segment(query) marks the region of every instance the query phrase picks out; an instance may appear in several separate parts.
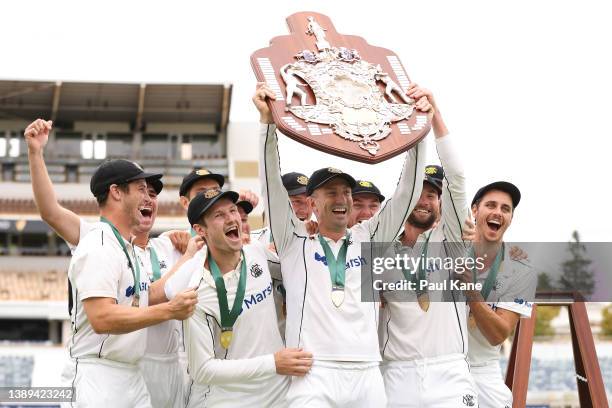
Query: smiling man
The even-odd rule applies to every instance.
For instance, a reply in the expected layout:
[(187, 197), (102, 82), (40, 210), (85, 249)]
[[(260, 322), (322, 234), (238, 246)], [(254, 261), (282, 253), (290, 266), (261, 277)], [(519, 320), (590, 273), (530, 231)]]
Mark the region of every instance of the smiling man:
[[(475, 388), (466, 359), (468, 348), (466, 306), (461, 293), (421, 290), (411, 291), (390, 291), (382, 294), (386, 303), (381, 312), (381, 324), (379, 330), (385, 385), (390, 408), (436, 407), (449, 408), (476, 406), (478, 402)], [(405, 255), (414, 260), (436, 258), (440, 259), (465, 257), (466, 247), (462, 240), (462, 221), (468, 216), (468, 207), (463, 166), (455, 144), (458, 137), (450, 134), (442, 118), (441, 113), (431, 92), (412, 83), (407, 95), (413, 98), (427, 97), (434, 108), (432, 123), (437, 151), (442, 166), (430, 165), (425, 168), (422, 192), (394, 247), (387, 256)], [(444, 284), (451, 279), (451, 271), (441, 267), (421, 267), (414, 269), (395, 269), (388, 272), (385, 279), (390, 282), (407, 281), (417, 285), (421, 283)]]
[[(297, 349), (285, 349), (277, 326), (275, 306), (272, 296), (272, 279), (267, 266), (267, 251), (265, 246), (257, 241), (249, 245), (243, 245), (241, 234), (241, 219), (237, 205), (238, 193), (231, 191), (222, 192), (214, 189), (199, 194), (190, 201), (187, 217), (195, 232), (207, 241), (207, 247), (182, 266), (176, 276), (186, 273), (193, 278), (188, 287), (197, 287), (198, 303), (195, 315), (185, 323), (185, 337), (189, 366), (189, 373), (195, 384), (206, 388), (203, 399), (205, 406), (224, 407), (284, 407), (289, 375), (302, 376), (308, 372), (312, 363), (311, 354)], [(165, 287), (169, 297), (173, 297), (176, 292), (172, 278)], [(189, 400), (188, 407), (200, 406)]]
[(472, 200), (472, 211), (475, 221), (474, 257), (485, 258), (483, 269), (458, 275), (463, 282), (477, 282), (482, 284), (482, 290), (466, 292), (469, 308), (469, 348), (468, 357), (471, 367), (471, 371), (478, 390), (480, 408), (512, 407), (512, 393), (504, 383), (499, 362), (501, 344), (510, 336), (520, 317), (530, 317), (532, 309), (537, 281), (537, 276), (525, 260), (512, 258), (503, 240), (504, 234), (510, 226), (521, 197), (519, 189), (510, 182), (499, 181), (487, 185), (479, 189)]
[(386, 199), (372, 182), (364, 180), (358, 180), (352, 190), (353, 208), (349, 222), (349, 228), (356, 224), (369, 219), (380, 210), (382, 202)]
[[(260, 82), (252, 99), (260, 114), (260, 176), (263, 187), (263, 195), (275, 245), (280, 259), (287, 300), (286, 340), (289, 347), (302, 347), (313, 353), (315, 362), (310, 373), (303, 377), (293, 377), (287, 397), (290, 407), (373, 407), (386, 405), (384, 386), (379, 368), (380, 356), (377, 336), (378, 302), (361, 302), (361, 242), (390, 241), (395, 238), (420, 195), (424, 167), (425, 145), (424, 140), (409, 151), (394, 195), (380, 212), (368, 220), (348, 228), (353, 203), (351, 191), (356, 182), (350, 175), (332, 167), (319, 169), (312, 174), (306, 186), (309, 204), (317, 218), (320, 233), (313, 235), (309, 234), (303, 221), (299, 220), (291, 208), (287, 193), (281, 179), (276, 130), (266, 99), (275, 99), (274, 94), (266, 84)], [(417, 101), (416, 108), (426, 112), (431, 108), (426, 98)]]

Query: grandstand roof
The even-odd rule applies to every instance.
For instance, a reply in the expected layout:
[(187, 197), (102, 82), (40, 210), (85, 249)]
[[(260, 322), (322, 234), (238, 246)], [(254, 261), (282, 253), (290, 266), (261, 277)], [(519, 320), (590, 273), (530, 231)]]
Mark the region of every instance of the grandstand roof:
[(0, 120), (30, 120), (35, 117), (50, 118), (56, 122), (56, 126), (77, 121), (127, 121), (137, 128), (142, 128), (147, 122), (198, 123), (214, 123), (218, 130), (224, 130), (228, 122), (232, 88), (230, 84), (136, 84), (122, 83), (19, 81), (0, 80)]

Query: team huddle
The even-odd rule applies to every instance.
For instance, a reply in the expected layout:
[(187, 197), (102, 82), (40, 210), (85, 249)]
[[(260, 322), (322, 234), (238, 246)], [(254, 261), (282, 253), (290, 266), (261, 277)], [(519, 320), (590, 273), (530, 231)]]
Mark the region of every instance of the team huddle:
[[(412, 84), (407, 92), (418, 110), (429, 115), (441, 166), (425, 164), (426, 139), (408, 151), (395, 192), (387, 201), (371, 180), (358, 180), (333, 166), (317, 170), (309, 177), (297, 171), (281, 175), (276, 129), (266, 100), (276, 98), (266, 83), (259, 83), (252, 100), (260, 115), (260, 160), (261, 196), (249, 191), (223, 190), (225, 178), (206, 169), (195, 169), (184, 177), (178, 194), (191, 228), (150, 237), (158, 209), (157, 196), (163, 188), (162, 174), (148, 172), (134, 162), (119, 159), (104, 161), (91, 177), (90, 190), (100, 206), (100, 222), (88, 222), (58, 204), (42, 155), (53, 123), (38, 118), (25, 131), (34, 197), (41, 216), (70, 246), (73, 255), (68, 272), (72, 336), (68, 343), (70, 359), (61, 376), (65, 386), (74, 387), (76, 398), (66, 406), (90, 407), (512, 407), (512, 396), (502, 377), (499, 362), (501, 344), (510, 336), (520, 316), (530, 317), (536, 278), (524, 256), (511, 250), (502, 240), (521, 198), (518, 188), (509, 182), (495, 182), (480, 188), (469, 202), (462, 163), (431, 92)], [(387, 279), (437, 283), (452, 280), (480, 284), (481, 290), (384, 292), (374, 301), (363, 301), (362, 244), (388, 242), (387, 255), (455, 257), (475, 256), (485, 260), (480, 266), (460, 274), (445, 267), (390, 271)], [(247, 215), (262, 201), (267, 227), (250, 232)]]

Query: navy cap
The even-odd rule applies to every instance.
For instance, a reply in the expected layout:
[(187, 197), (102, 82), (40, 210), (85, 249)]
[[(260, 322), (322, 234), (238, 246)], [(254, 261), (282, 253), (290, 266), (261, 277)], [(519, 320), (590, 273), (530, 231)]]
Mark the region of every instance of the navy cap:
[(312, 195), (315, 190), (335, 178), (339, 177), (347, 181), (351, 189), (355, 187), (356, 183), (355, 179), (347, 173), (345, 173), (338, 169), (331, 167), (323, 168), (315, 171), (310, 177), (307, 184), (306, 192), (308, 196)]
[(514, 209), (517, 207), (519, 203), (521, 198), (521, 194), (518, 188), (513, 184), (509, 182), (501, 181), (497, 181), (480, 188), (476, 193), (472, 201), (471, 205), (474, 205), (478, 201), (488, 192), (492, 190), (499, 190), (505, 192), (510, 195)]
[(186, 196), (189, 190), (196, 181), (201, 179), (208, 178), (215, 180), (219, 185), (219, 187), (223, 187), (225, 180), (224, 176), (220, 174), (213, 173), (206, 169), (202, 168), (198, 169), (193, 170), (183, 178), (182, 182), (179, 189), (179, 196)]
[(188, 207), (187, 214), (190, 225), (196, 224), (209, 208), (215, 204), (219, 200), (223, 198), (229, 198), (232, 202), (237, 203), (239, 196), (238, 192), (228, 191), (223, 192), (218, 189), (210, 189), (197, 194), (190, 202)]
[(106, 193), (112, 184), (123, 184), (138, 180), (143, 179), (150, 183), (158, 194), (162, 190), (163, 184), (161, 181), (162, 173), (151, 173), (145, 172), (143, 168), (137, 163), (123, 159), (114, 159), (103, 162), (95, 171), (90, 182), (90, 190), (96, 198)]
[(443, 193), (442, 192), (443, 183), (444, 175), (444, 171), (442, 167), (438, 165), (428, 165), (425, 169), (424, 182), (428, 182), (430, 184), (435, 187), (439, 194)]
[(249, 201), (243, 200), (241, 201), (236, 202), (236, 203), (237, 206), (243, 209), (246, 214), (250, 214), (253, 210), (254, 207), (253, 206)]
[(290, 172), (282, 175), (282, 182), (289, 196), (292, 196), (306, 193), (306, 187), (308, 183), (309, 179), (306, 175), (298, 172)]
[(353, 187), (352, 192), (352, 196), (368, 193), (370, 194), (374, 194), (379, 200), (382, 203), (385, 199), (384, 195), (382, 195), (379, 189), (372, 182), (364, 180), (357, 180), (357, 184)]

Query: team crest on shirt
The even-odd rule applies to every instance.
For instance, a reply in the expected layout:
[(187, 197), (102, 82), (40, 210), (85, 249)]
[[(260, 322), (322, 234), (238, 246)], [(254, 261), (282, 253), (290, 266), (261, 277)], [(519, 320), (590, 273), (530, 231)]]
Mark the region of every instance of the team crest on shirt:
[(250, 272), (253, 277), (256, 278), (260, 277), (263, 273), (263, 270), (259, 264), (253, 264), (250, 269)]
[(497, 279), (496, 280), (494, 284), (494, 290), (496, 291), (500, 291), (498, 290), (502, 289), (503, 285), (502, 281), (501, 281)]
[(475, 406), (474, 397), (474, 396), (470, 394), (467, 394), (463, 396), (463, 404), (470, 407)]
[(160, 269), (165, 269), (167, 268), (167, 264), (166, 264), (165, 260), (160, 260), (159, 263)]

